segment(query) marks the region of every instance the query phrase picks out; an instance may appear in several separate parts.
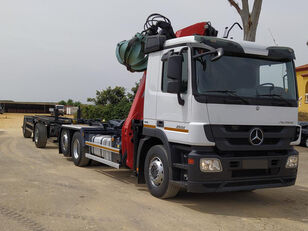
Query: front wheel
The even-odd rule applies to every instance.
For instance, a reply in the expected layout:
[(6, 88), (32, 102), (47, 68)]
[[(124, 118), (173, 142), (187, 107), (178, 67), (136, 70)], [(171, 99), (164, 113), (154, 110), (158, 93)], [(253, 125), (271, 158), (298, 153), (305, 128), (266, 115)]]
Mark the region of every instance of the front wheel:
[(167, 153), (165, 149), (162, 145), (156, 145), (149, 149), (145, 161), (144, 173), (147, 186), (151, 194), (156, 197), (165, 199), (168, 198), (175, 197), (178, 193), (180, 189), (178, 186), (171, 184), (169, 177), (169, 170)]
[(82, 138), (80, 132), (75, 132), (72, 138), (71, 147), (71, 154), (75, 165), (80, 167), (87, 166), (89, 163), (90, 161), (91, 160), (85, 157), (85, 152), (84, 147), (82, 143)]

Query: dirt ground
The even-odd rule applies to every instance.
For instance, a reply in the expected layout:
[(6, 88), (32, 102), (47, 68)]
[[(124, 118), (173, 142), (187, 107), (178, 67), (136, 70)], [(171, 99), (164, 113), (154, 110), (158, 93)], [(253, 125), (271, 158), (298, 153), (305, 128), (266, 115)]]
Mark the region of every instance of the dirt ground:
[(37, 149), (31, 139), (23, 138), (21, 130), (23, 115), (19, 114), (5, 114), (0, 116), (0, 230), (6, 231), (31, 230), (35, 231), (84, 230), (219, 230), (308, 230), (308, 149), (301, 147), (297, 147), (300, 153), (300, 164), (298, 178), (295, 186), (283, 188), (257, 190), (253, 192), (243, 192), (196, 194), (181, 192), (178, 197), (168, 200), (162, 200), (155, 198), (148, 193), (146, 186), (136, 184), (136, 180), (129, 170), (117, 170), (101, 165), (92, 166), (83, 168), (75, 167), (71, 159), (59, 155), (55, 143), (49, 142), (46, 149)]

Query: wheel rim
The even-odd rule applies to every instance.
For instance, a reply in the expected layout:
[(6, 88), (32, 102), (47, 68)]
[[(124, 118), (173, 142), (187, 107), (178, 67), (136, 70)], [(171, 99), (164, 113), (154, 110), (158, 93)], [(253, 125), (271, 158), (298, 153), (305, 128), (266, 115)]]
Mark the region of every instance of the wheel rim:
[(73, 144), (73, 154), (75, 159), (78, 159), (80, 151), (80, 144), (78, 139), (76, 139)]
[(161, 185), (164, 179), (164, 171), (163, 164), (160, 158), (156, 157), (155, 157), (150, 161), (149, 170), (149, 175), (151, 183), (154, 187), (157, 187)]
[(35, 129), (35, 143), (38, 143), (39, 131), (37, 127)]
[(68, 133), (66, 131), (64, 132), (63, 133), (61, 137), (62, 150), (65, 151), (67, 151), (68, 147), (69, 139)]
[(308, 139), (307, 137), (305, 143), (306, 147), (308, 147)]

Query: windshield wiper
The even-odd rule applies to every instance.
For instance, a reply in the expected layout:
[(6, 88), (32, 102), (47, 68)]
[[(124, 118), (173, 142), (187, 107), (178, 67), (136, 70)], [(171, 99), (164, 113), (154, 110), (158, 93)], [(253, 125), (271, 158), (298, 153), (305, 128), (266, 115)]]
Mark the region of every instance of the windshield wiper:
[(214, 92), (227, 94), (231, 96), (234, 96), (242, 100), (244, 103), (249, 104), (250, 104), (248, 100), (245, 99), (237, 94), (236, 95), (236, 91), (228, 90), (209, 90), (205, 92)]
[(259, 94), (256, 96), (269, 96), (273, 98), (274, 97), (278, 97), (288, 104), (288, 105), (292, 106), (293, 104), (283, 97), (281, 96), (283, 95), (277, 94)]

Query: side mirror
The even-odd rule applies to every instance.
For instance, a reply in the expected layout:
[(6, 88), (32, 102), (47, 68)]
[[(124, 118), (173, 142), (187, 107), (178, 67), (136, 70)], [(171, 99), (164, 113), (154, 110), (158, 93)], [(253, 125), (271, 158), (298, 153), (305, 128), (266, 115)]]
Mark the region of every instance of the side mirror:
[(183, 58), (182, 55), (178, 54), (173, 54), (168, 58), (167, 65), (167, 79), (168, 77), (167, 92), (170, 93), (177, 93), (180, 91), (180, 87), (182, 74), (182, 62)]
[(182, 81), (182, 67), (183, 57), (181, 52), (178, 54), (174, 53), (169, 56), (167, 63), (167, 79), (168, 77), (167, 92), (170, 93), (176, 93), (177, 95), (178, 103), (183, 106), (185, 102), (181, 97), (180, 92)]

